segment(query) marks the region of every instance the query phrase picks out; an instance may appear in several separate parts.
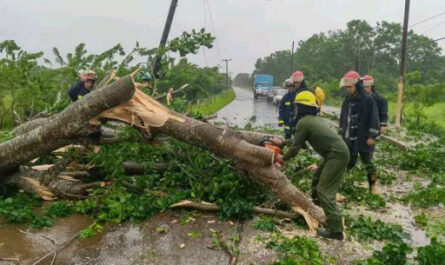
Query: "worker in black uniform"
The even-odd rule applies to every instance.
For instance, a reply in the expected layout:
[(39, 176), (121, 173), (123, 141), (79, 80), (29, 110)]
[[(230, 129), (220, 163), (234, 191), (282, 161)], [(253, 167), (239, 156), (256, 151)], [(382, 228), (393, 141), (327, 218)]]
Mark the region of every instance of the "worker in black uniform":
[(284, 128), (285, 139), (290, 139), (292, 135), (293, 129), (292, 127), (293, 123), (294, 112), (295, 88), (293, 82), (289, 79), (287, 79), (284, 84), (284, 85), (288, 90), (288, 91), (283, 97), (280, 102), (279, 107), (279, 126)]
[(375, 87), (375, 82), (372, 76), (368, 75), (365, 75), (362, 80), (363, 80), (364, 90), (366, 94), (371, 96), (374, 99), (378, 109), (380, 125), (380, 134), (384, 134), (385, 130), (387, 126), (388, 118), (388, 104), (386, 98), (382, 96), (382, 95), (378, 93)]
[(339, 127), (339, 131), (349, 148), (351, 156), (348, 166), (348, 170), (354, 167), (357, 161), (359, 155), (366, 167), (370, 193), (376, 193), (376, 182), (377, 180), (376, 169), (372, 162), (375, 140), (379, 134), (380, 125), (379, 121), (378, 110), (374, 100), (364, 92), (363, 81), (358, 73), (354, 71), (349, 71), (342, 79), (340, 83), (340, 87), (345, 87), (348, 93), (342, 104)]

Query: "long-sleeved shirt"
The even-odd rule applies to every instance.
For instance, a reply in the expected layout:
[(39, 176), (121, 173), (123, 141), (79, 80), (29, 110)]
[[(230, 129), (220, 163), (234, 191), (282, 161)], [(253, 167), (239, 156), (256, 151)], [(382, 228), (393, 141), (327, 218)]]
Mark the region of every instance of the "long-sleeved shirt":
[(293, 141), (288, 151), (284, 156), (284, 160), (287, 160), (297, 155), (298, 153), (303, 147), (306, 141), (313, 147), (313, 149), (325, 159), (336, 158), (334, 156), (349, 157), (349, 153), (348, 148), (343, 140), (321, 117), (312, 115), (306, 115), (300, 119), (296, 125), (294, 137)]
[(364, 94), (361, 87), (359, 87), (357, 92), (353, 95), (348, 95), (345, 99), (342, 105), (339, 124), (340, 128), (340, 134), (342, 135), (352, 154), (356, 154), (359, 152), (371, 152), (374, 150), (374, 146), (368, 146), (367, 141), (368, 138), (375, 138), (379, 135), (380, 127), (378, 109), (375, 102), (372, 97)]
[(379, 115), (380, 127), (385, 127), (387, 126), (388, 116), (388, 105), (387, 100), (374, 89), (371, 95), (375, 101), (375, 102), (377, 106)]
[(279, 109), (279, 123), (282, 124), (290, 126), (292, 125), (292, 120), (294, 115), (295, 109), (294, 103), (296, 94), (295, 90), (290, 92), (286, 93), (283, 97), (280, 102)]
[(76, 84), (71, 87), (68, 93), (69, 95), (69, 96), (73, 102), (76, 101), (84, 96), (90, 92), (89, 90), (85, 88), (84, 84), (80, 79)]

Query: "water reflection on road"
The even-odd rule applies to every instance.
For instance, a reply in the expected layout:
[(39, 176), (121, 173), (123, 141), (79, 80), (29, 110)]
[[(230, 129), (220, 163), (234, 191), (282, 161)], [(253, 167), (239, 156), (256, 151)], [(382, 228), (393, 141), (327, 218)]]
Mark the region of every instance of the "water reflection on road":
[[(237, 98), (224, 108), (217, 112), (218, 117), (214, 121), (220, 122), (232, 127), (237, 126), (243, 128), (249, 121), (253, 117), (255, 117), (251, 122), (254, 127), (260, 127), (264, 126), (276, 128), (278, 127), (278, 106), (273, 105), (272, 102), (267, 102), (265, 98), (253, 99), (253, 94), (251, 90), (237, 87), (233, 87)], [(323, 106), (323, 112), (339, 114), (339, 110), (337, 107)]]
[[(274, 106), (271, 102), (267, 102), (265, 98), (253, 99), (253, 94), (251, 90), (237, 87), (233, 87), (236, 94), (236, 99), (217, 113), (218, 117), (215, 121), (224, 123), (230, 126), (244, 127), (252, 118), (252, 125), (256, 127), (260, 126), (277, 127), (278, 119), (278, 106)], [(256, 117), (253, 120), (252, 117)]]

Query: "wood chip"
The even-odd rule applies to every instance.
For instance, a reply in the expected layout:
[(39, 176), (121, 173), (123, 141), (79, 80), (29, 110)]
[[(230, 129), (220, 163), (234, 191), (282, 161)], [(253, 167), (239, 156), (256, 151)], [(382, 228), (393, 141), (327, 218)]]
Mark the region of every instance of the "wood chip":
[(46, 165), (39, 165), (31, 167), (33, 169), (39, 171), (47, 171), (53, 167), (55, 165), (53, 164), (48, 164)]

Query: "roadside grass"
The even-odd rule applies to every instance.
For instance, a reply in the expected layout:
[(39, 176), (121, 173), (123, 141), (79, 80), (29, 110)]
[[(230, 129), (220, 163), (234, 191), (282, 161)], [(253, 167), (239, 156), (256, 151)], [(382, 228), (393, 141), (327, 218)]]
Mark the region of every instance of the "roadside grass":
[(198, 104), (191, 107), (191, 112), (197, 112), (202, 114), (203, 115), (210, 115), (216, 113), (216, 112), (224, 107), (234, 100), (236, 96), (234, 90), (232, 89), (228, 89), (208, 99), (204, 99), (203, 101)]
[[(434, 105), (430, 107), (425, 107), (424, 112), (427, 118), (427, 121), (436, 123), (438, 125), (443, 129), (445, 130), (445, 102), (441, 102)], [(396, 107), (396, 103), (394, 102), (388, 102), (389, 120), (393, 120), (395, 116)], [(412, 113), (412, 108), (414, 108), (409, 103), (404, 105), (404, 113), (407, 114)]]

